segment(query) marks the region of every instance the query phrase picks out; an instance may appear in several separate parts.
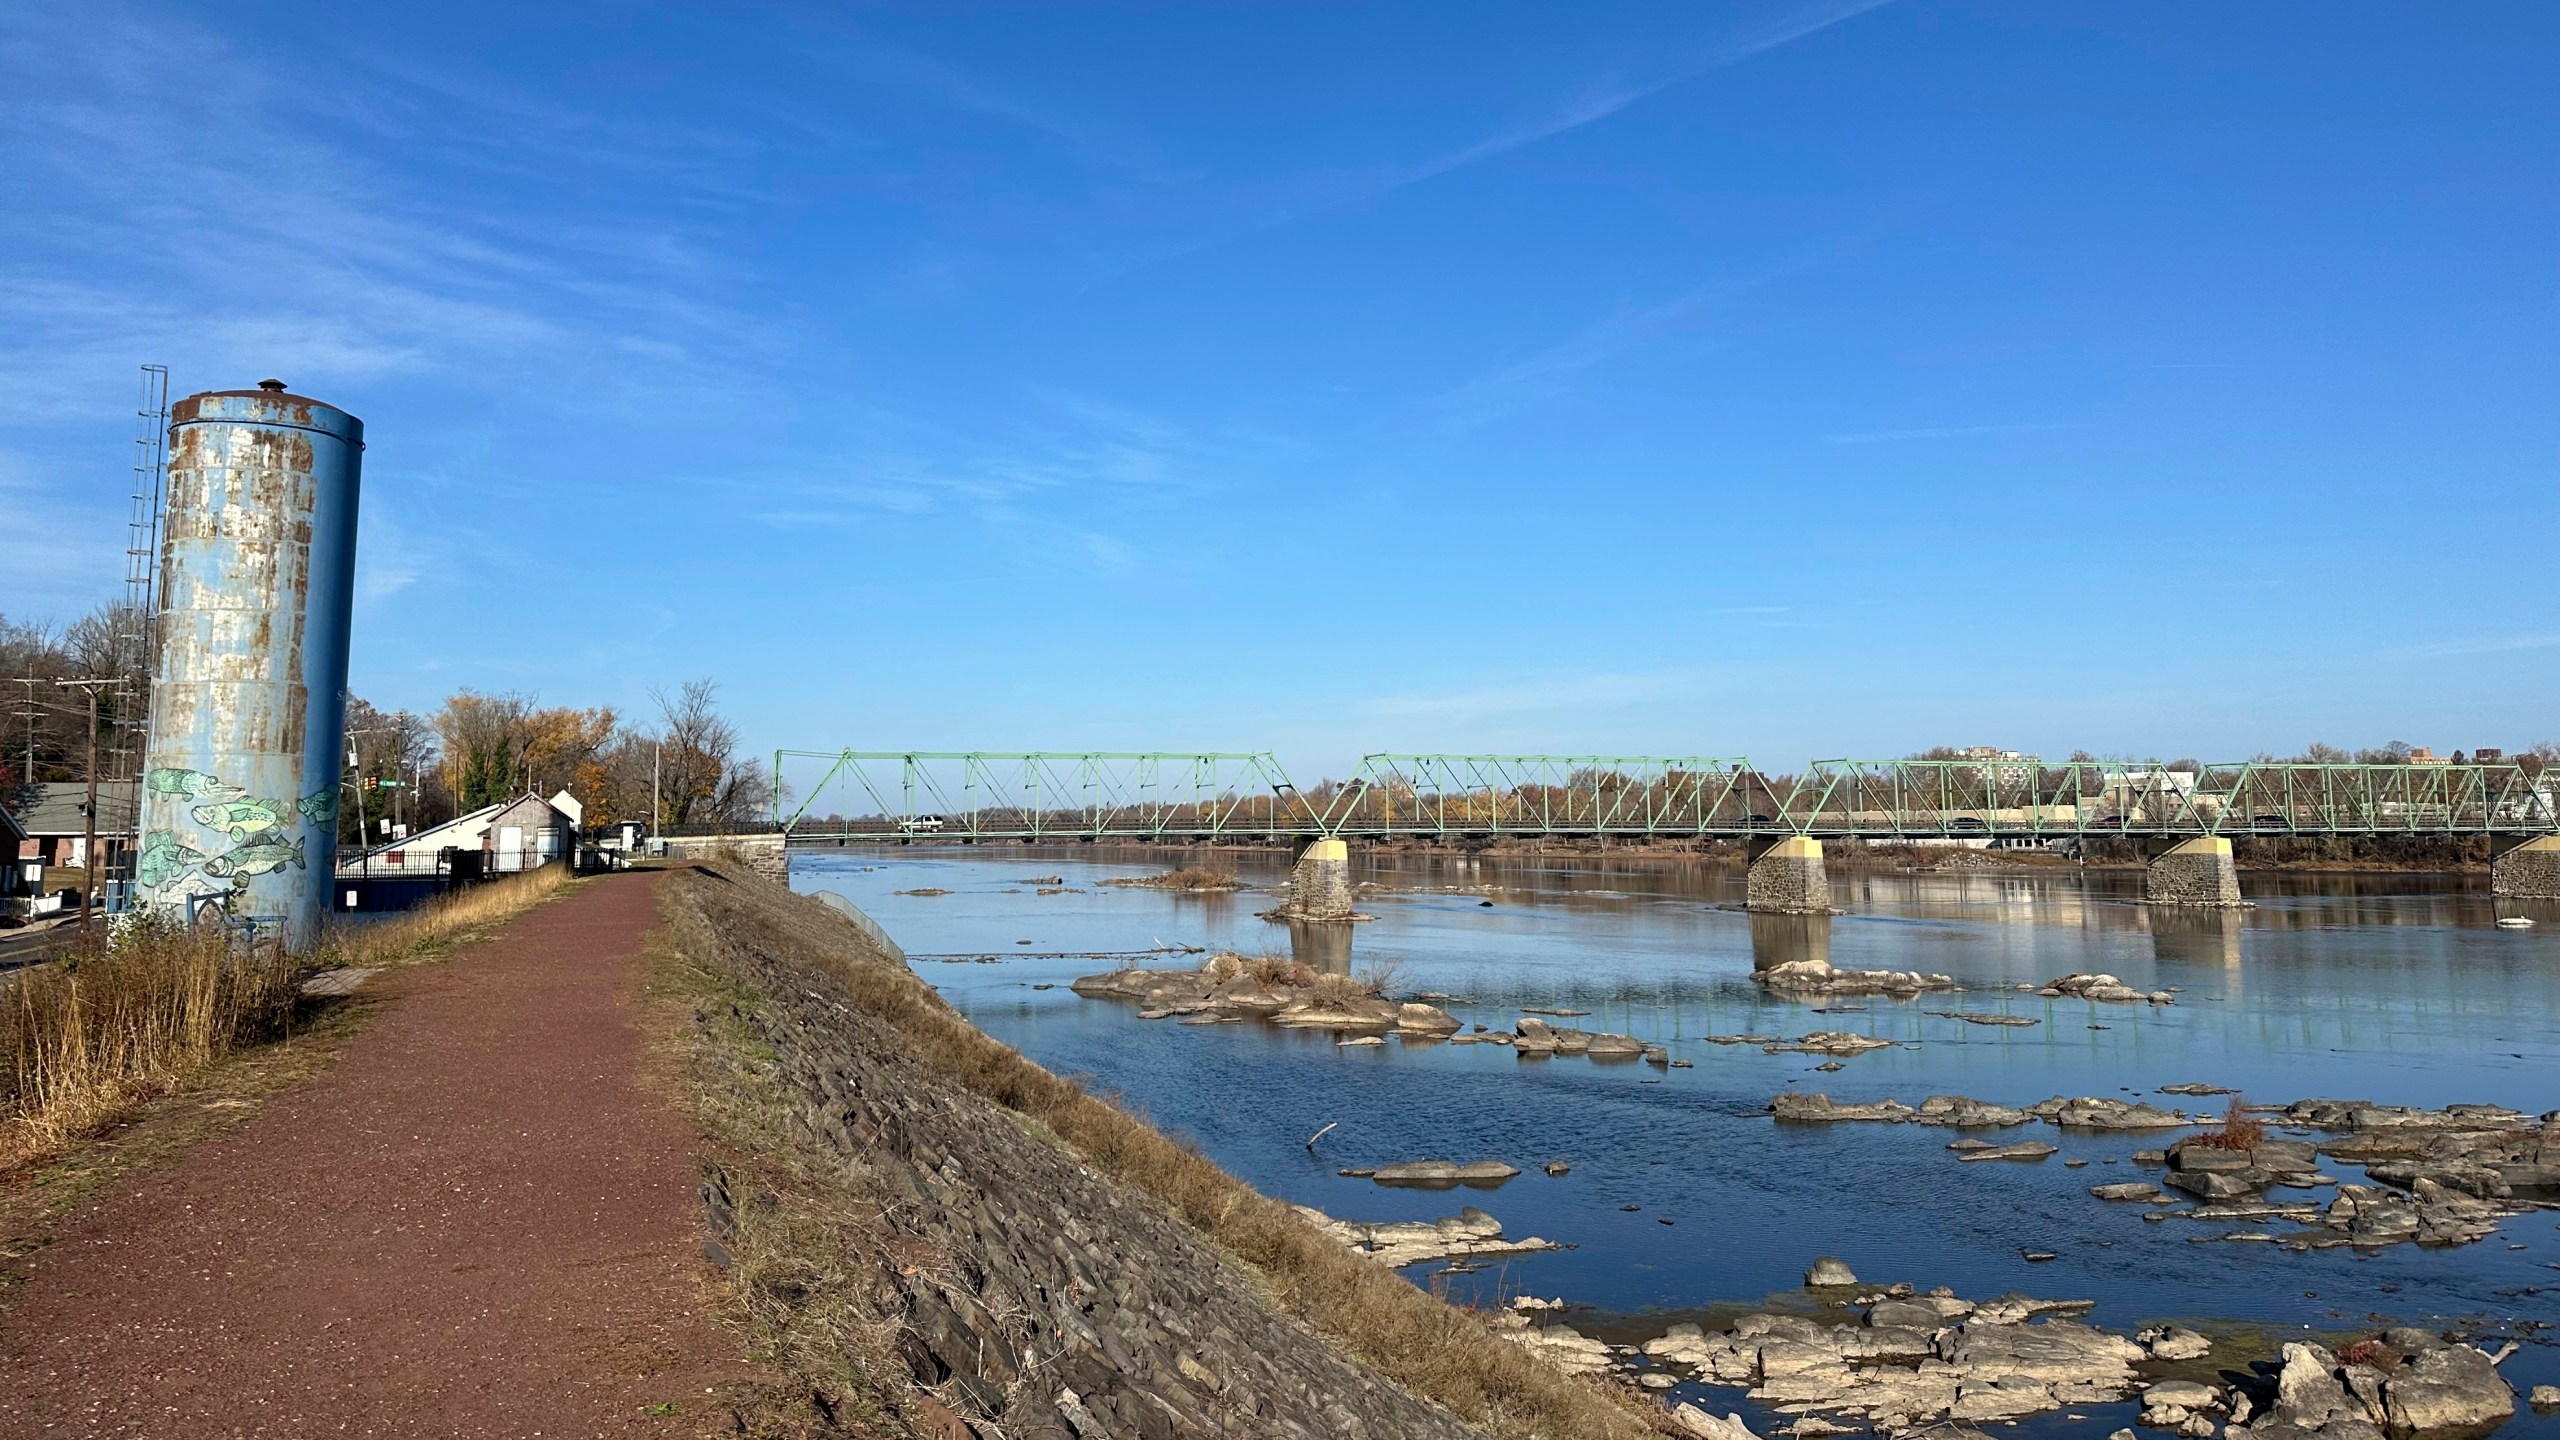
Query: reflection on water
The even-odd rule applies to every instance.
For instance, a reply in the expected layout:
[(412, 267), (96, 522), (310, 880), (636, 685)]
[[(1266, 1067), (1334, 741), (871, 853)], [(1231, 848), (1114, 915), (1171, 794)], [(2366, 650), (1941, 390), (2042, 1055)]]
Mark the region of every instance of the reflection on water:
[[(1328, 972), (1393, 964), (1400, 992), (1445, 991), (1462, 1021), (1507, 1029), (1528, 1005), (1590, 1012), (1573, 1024), (1637, 1035), (1695, 1068), (1522, 1062), (1500, 1047), (1400, 1043), (1344, 1050), (1328, 1036), (1259, 1025), (1178, 1027), (1061, 988), (1092, 962), (1014, 958), (1003, 964), (919, 967), (973, 1021), (1056, 1071), (1090, 1077), (1266, 1191), (1358, 1220), (1449, 1214), (1451, 1202), (1340, 1177), (1338, 1168), (1421, 1158), (1504, 1158), (1530, 1172), (1477, 1201), (1511, 1228), (1577, 1246), (1463, 1280), (1624, 1310), (1683, 1307), (1792, 1289), (1813, 1254), (1837, 1253), (1868, 1278), (2098, 1298), (2101, 1323), (2199, 1315), (2344, 1329), (2377, 1312), (2416, 1322), (2467, 1314), (2560, 1319), (2560, 1235), (2543, 1215), (2511, 1220), (2492, 1241), (2452, 1251), (2311, 1252), (2217, 1242), (2226, 1228), (2187, 1220), (2153, 1224), (2087, 1196), (2088, 1185), (2132, 1177), (2141, 1139), (2038, 1131), (2063, 1151), (2042, 1165), (1958, 1165), (1942, 1131), (1908, 1125), (1774, 1126), (1765, 1107), (1782, 1089), (1823, 1090), (1844, 1101), (1959, 1093), (2019, 1105), (2057, 1094), (2151, 1096), (2170, 1082), (2232, 1085), (2263, 1101), (2332, 1095), (2429, 1106), (2481, 1100), (2539, 1113), (2560, 1105), (2560, 915), (2528, 931), (2494, 928), (2506, 911), (2475, 877), (2244, 874), (2253, 909), (2215, 913), (2144, 907), (2137, 870), (1946, 875), (1834, 872), (1835, 918), (1745, 915), (1741, 870), (1635, 858), (1354, 856), (1370, 925), (1283, 927), (1259, 920), (1267, 892), (1207, 898), (1094, 887), (1097, 879), (1163, 870), (1164, 855), (1091, 848), (1013, 854), (917, 849), (795, 856), (795, 885), (844, 891), (915, 952), (1129, 950), (1164, 941), (1292, 955)], [(1754, 967), (1825, 954), (1835, 967), (1948, 973), (1968, 993), (1905, 1003), (1780, 1001), (1751, 982)], [(1708, 1034), (1797, 1034), (1852, 1029), (1896, 1043), (1822, 1073), (1808, 1057), (1706, 1042)], [(2111, 972), (2139, 990), (2173, 990), (2176, 1005), (2107, 1005), (2035, 995), (2031, 988), (2070, 972)], [(2554, 1350), (2531, 1344), (2504, 1368), (2519, 1383), (2560, 1381)], [(1286, 878), (1286, 856), (1243, 853), (1236, 871), (1265, 892)], [(1014, 882), (1029, 863), (1081, 892), (1040, 897)], [(1997, 1009), (2035, 1024), (1985, 1028), (1929, 1012)], [(935, 899), (892, 894), (927, 885), (955, 892)], [(1561, 1179), (1535, 1168), (1554, 1157), (1573, 1162)], [(2061, 1254), (2030, 1269), (2022, 1245)], [(1315, 1153), (1305, 1139), (1338, 1123)]]
[(2158, 961), (2238, 967), (2242, 956), (2243, 912), (2221, 909), (2195, 909), (2183, 907), (2144, 907), (2152, 937), (2155, 957)]
[(1832, 915), (1794, 915), (1753, 913), (1748, 916), (1753, 971), (1765, 971), (1781, 965), (1805, 961), (1830, 963), (1831, 953)]
[(1320, 973), (1347, 975), (1351, 973), (1354, 930), (1354, 923), (1290, 920), (1286, 922), (1290, 953), (1293, 959)]

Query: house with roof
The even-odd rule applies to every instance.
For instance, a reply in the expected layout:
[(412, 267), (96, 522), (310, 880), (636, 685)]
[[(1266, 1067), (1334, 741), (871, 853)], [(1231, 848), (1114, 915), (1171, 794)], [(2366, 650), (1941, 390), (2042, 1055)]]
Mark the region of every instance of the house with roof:
[(349, 910), (389, 910), (405, 908), (455, 885), (577, 860), (581, 804), (564, 789), (548, 799), (530, 792), (515, 799), (483, 807), (440, 824), (365, 849), (341, 852), (337, 866), (338, 908)]
[[(86, 782), (40, 782), (0, 789), (0, 806), (12, 812), (18, 838), (7, 854), (36, 861), (48, 867), (83, 867), (89, 862), (85, 847), (92, 829)], [(138, 821), (136, 781), (100, 781), (94, 829), (100, 848), (98, 866), (102, 873), (114, 871), (131, 848)]]

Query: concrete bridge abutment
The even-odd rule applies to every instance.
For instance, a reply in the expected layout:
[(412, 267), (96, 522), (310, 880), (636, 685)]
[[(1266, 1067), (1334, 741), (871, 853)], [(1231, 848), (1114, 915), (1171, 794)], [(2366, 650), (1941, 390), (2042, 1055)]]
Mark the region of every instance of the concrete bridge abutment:
[(2236, 909), (2247, 905), (2240, 890), (2231, 840), (2220, 836), (2201, 836), (2171, 843), (2164, 842), (2151, 856), (2145, 878), (2145, 902), (2151, 904)]
[(1781, 914), (1831, 914), (1832, 910), (1821, 841), (1807, 835), (1753, 837), (1746, 843), (1749, 866), (1746, 884), (1746, 909), (1751, 912)]
[(2531, 837), (2511, 836), (2493, 837), (2492, 845), (2491, 887), (2493, 896), (2508, 898), (2560, 900), (2560, 836), (2548, 835)]
[(1292, 870), (1290, 900), (1284, 911), (1289, 918), (1319, 921), (1351, 921), (1355, 916), (1347, 843), (1339, 838), (1323, 837), (1306, 842), (1298, 855)]

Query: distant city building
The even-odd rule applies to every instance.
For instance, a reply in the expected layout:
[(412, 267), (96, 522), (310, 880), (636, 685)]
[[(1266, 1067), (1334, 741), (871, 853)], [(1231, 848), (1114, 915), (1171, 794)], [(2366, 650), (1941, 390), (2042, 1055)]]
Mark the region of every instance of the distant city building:
[(2416, 747), (2409, 752), (2406, 763), (2418, 766), (2441, 766), (2451, 763), (2450, 758), (2437, 756), (2429, 747)]

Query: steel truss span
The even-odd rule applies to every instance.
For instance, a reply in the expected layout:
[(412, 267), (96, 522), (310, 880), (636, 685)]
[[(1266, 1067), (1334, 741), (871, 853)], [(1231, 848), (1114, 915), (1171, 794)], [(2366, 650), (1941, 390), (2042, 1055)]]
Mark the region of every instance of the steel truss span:
[(1588, 837), (1726, 839), (1794, 835), (1872, 840), (2295, 837), (2560, 833), (2560, 773), (2533, 764), (2318, 764), (2260, 761), (2173, 767), (2157, 763), (2036, 760), (1819, 760), (1789, 774), (1763, 772), (1742, 758), (1382, 753), (1365, 756), (1350, 779), (1299, 789), (1269, 752), (783, 752), (775, 752), (778, 797), (774, 820), (789, 836), (814, 840), (1195, 840), (1294, 837), (1392, 838)]

